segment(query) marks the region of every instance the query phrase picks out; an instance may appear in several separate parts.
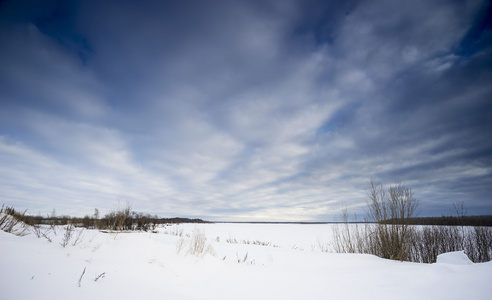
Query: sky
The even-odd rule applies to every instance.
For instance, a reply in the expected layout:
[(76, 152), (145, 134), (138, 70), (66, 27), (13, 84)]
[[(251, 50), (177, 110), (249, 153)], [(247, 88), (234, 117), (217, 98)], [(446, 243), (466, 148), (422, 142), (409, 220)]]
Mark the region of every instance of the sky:
[(309, 0), (215, 1), (8, 1), (0, 2), (0, 202), (36, 214), (92, 215), (96, 207), (103, 214), (129, 203), (134, 210), (166, 217), (196, 217), (214, 221), (334, 221), (345, 207), (361, 218), (365, 215), (367, 185), (371, 178), (386, 185), (400, 182), (411, 188), (420, 204), (421, 216), (453, 215), (453, 203), (463, 203), (469, 215), (492, 214), (492, 9), (488, 1), (313, 1)]

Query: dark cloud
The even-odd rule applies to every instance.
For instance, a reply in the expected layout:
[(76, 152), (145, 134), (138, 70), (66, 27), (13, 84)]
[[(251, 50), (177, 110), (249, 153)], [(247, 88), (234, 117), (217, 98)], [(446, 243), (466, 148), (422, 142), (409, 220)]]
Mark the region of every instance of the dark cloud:
[(468, 57), (482, 50), (489, 49), (492, 45), (492, 5), (488, 2), (484, 2), (482, 6), (477, 15), (471, 27), (468, 31), (466, 35), (462, 40), (460, 44), (458, 49), (457, 54), (463, 56)]

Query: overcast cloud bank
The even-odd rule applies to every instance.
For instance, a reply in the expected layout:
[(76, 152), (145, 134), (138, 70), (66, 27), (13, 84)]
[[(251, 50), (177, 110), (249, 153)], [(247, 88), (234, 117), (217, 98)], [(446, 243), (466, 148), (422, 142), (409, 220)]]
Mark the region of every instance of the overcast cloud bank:
[(389, 184), (399, 180), (410, 186), (421, 201), (424, 215), (451, 214), (453, 202), (464, 202), (469, 214), (492, 214), (492, 86), (491, 9), (486, 1), (241, 1), (189, 1), (182, 3), (147, 1), (69, 1), (63, 2), (5, 1), (0, 7), (0, 201), (43, 214), (52, 210), (75, 215), (90, 214), (96, 207), (107, 213), (119, 200), (131, 202), (135, 210), (167, 216), (200, 217), (211, 220), (252, 221), (332, 221), (344, 206), (363, 215), (366, 187), (370, 176)]

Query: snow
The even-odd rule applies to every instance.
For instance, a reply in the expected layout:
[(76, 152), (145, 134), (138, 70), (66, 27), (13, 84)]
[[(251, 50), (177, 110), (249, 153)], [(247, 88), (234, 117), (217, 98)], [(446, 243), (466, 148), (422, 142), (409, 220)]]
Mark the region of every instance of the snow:
[[(371, 255), (330, 253), (320, 251), (328, 248), (332, 237), (332, 225), (270, 224), (182, 224), (158, 228), (156, 233), (145, 232), (131, 233), (105, 233), (95, 230), (83, 230), (82, 241), (74, 246), (72, 240), (65, 248), (60, 245), (64, 234), (64, 228), (60, 226), (53, 232), (49, 232), (52, 242), (42, 237), (38, 238), (33, 234), (22, 237), (0, 231), (0, 299), (227, 299), (464, 299), (486, 299), (492, 295), (492, 262), (476, 264), (471, 263), (461, 251), (440, 255), (436, 264), (423, 264), (386, 260)], [(194, 256), (189, 249), (193, 238), (201, 233), (206, 236), (205, 252)]]
[(441, 264), (444, 263), (458, 265), (470, 265), (473, 263), (472, 262), (463, 251), (457, 251), (455, 252), (444, 253), (442, 254), (437, 256), (436, 264), (437, 263)]

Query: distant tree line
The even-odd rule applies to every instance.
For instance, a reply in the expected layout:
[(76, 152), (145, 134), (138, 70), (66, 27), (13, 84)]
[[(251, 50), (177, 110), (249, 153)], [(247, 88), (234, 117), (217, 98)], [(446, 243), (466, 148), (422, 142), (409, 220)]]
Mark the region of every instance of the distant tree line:
[(126, 207), (114, 210), (110, 212), (102, 217), (99, 216), (99, 210), (95, 209), (94, 215), (87, 215), (83, 217), (73, 217), (66, 215), (57, 216), (53, 213), (47, 216), (33, 215), (29, 215), (24, 212), (18, 212), (12, 207), (2, 207), (1, 212), (11, 215), (29, 225), (72, 225), (89, 229), (111, 230), (118, 231), (145, 231), (154, 230), (158, 224), (181, 223), (211, 223), (200, 219), (194, 218), (194, 219), (178, 217), (172, 218), (160, 218), (156, 215), (146, 214), (134, 211), (127, 205)]
[[(432, 225), (455, 226), (481, 226), (492, 227), (492, 215), (481, 215), (477, 216), (452, 216), (430, 217), (416, 217), (405, 220), (406, 224), (411, 225)], [(379, 222), (385, 224), (396, 224), (400, 223), (400, 219), (389, 219)]]

